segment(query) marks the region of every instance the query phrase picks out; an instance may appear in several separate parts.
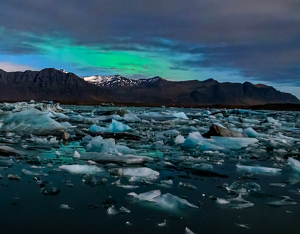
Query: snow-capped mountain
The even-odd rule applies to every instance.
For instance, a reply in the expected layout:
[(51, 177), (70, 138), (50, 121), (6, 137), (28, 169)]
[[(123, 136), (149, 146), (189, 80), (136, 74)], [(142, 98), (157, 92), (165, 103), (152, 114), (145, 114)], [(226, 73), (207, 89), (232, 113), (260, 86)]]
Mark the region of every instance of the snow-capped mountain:
[(149, 79), (138, 79), (140, 80), (130, 79), (119, 75), (109, 76), (102, 76), (94, 75), (96, 76), (84, 77), (83, 79), (88, 82), (103, 87), (131, 87), (141, 85), (145, 85), (154, 84), (163, 78), (161, 78), (157, 76)]

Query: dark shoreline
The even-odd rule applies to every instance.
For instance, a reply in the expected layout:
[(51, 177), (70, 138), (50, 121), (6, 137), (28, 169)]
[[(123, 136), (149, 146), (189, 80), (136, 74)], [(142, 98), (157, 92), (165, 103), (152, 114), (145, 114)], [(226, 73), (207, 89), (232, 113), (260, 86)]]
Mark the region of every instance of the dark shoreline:
[[(216, 108), (239, 109), (265, 110), (291, 111), (300, 111), (300, 104), (290, 103), (275, 103), (271, 104), (255, 105), (248, 106), (250, 105), (226, 105), (222, 104), (200, 105), (179, 105), (181, 106), (175, 105), (167, 105), (164, 107), (186, 108), (204, 108), (211, 109)], [(98, 101), (81, 101), (59, 100), (53, 100), (54, 103), (59, 103), (63, 105), (75, 105), (94, 106), (98, 106), (102, 105), (104, 106), (107, 104), (108, 107), (110, 103), (106, 103)], [(161, 107), (163, 106), (155, 103), (113, 103), (116, 108), (117, 107), (129, 106), (134, 107)], [(0, 103), (8, 103), (23, 102), (27, 102), (30, 100), (17, 100), (19, 101), (11, 100), (1, 100)], [(43, 101), (41, 100), (34, 100), (38, 102)]]

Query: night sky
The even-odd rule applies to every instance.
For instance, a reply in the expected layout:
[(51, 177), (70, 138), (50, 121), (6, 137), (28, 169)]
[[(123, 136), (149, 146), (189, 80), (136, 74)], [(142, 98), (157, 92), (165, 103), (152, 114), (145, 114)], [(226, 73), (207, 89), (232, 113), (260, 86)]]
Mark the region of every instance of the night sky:
[(9, 0), (0, 0), (0, 68), (9, 71), (39, 70), (48, 67), (67, 70), (81, 76), (118, 74), (130, 78), (148, 78), (160, 76), (169, 80), (202, 80), (213, 78), (219, 81), (263, 83), (300, 97), (300, 0), (156, 0)]

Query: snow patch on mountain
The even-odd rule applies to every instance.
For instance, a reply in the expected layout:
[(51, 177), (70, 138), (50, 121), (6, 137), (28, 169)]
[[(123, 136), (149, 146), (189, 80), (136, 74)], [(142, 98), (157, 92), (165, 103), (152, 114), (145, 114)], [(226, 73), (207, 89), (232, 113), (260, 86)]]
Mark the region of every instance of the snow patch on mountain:
[(84, 77), (83, 79), (88, 82), (103, 87), (122, 87), (135, 86), (142, 85), (153, 84), (157, 82), (162, 78), (158, 77), (154, 77), (149, 79), (142, 79), (136, 80), (127, 78), (119, 75), (109, 76), (104, 76), (94, 75), (96, 76)]

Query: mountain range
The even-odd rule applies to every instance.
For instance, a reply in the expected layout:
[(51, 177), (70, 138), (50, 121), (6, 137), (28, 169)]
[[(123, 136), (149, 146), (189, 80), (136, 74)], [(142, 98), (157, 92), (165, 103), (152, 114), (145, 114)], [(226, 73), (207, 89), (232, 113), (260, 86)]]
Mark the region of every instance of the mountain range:
[(233, 83), (227, 82), (221, 83), (213, 79), (209, 79), (204, 81), (195, 80), (185, 81), (169, 81), (160, 77), (155, 77), (148, 79), (142, 79), (136, 80), (123, 77), (119, 75), (111, 76), (94, 76), (81, 78), (73, 73), (68, 73), (63, 70), (58, 70), (51, 68), (47, 68), (40, 71), (10, 72), (6, 72), (0, 69), (0, 101), (23, 101), (32, 99), (37, 100), (51, 100), (64, 103), (85, 104), (116, 103), (114, 104), (153, 106), (174, 106), (195, 107), (216, 105), (229, 106), (245, 106), (260, 105), (278, 103), (300, 103), (299, 99), (291, 94), (278, 91), (272, 87), (260, 84), (256, 85), (249, 82), (242, 83)]

